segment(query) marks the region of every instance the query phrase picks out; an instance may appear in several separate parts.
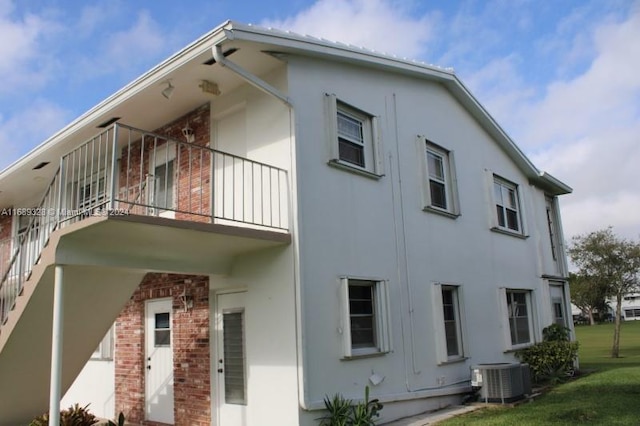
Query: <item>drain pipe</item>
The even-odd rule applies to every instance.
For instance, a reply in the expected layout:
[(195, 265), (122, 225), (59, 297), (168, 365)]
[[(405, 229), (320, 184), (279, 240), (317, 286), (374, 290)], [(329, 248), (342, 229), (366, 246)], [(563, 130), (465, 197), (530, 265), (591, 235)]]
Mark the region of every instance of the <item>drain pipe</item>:
[[(293, 105), (290, 98), (275, 87), (226, 58), (223, 53), (220, 45), (216, 44), (212, 48), (213, 57), (218, 64), (227, 68), (251, 85), (265, 93), (274, 97), (280, 101), (290, 109), (290, 129), (292, 128), (292, 117)], [(301, 373), (302, 369), (298, 367), (298, 398), (301, 409), (308, 410), (312, 409), (311, 405), (307, 400), (306, 387)], [(301, 353), (302, 350), (298, 342), (302, 340), (301, 333), (300, 320), (296, 318), (296, 332), (299, 339), (296, 343), (297, 358), (299, 363), (302, 364), (303, 360)], [(297, 255), (294, 253), (294, 271), (295, 279), (299, 280), (298, 262)], [(293, 162), (294, 149), (291, 145), (292, 161)], [(294, 283), (294, 291), (298, 292)], [(297, 303), (294, 309), (298, 310)], [(292, 189), (294, 185), (289, 185)], [(290, 130), (291, 134), (294, 131)]]
[(265, 81), (256, 76), (233, 62), (229, 61), (224, 55), (220, 45), (216, 44), (212, 49), (213, 56), (216, 62), (222, 66), (226, 67), (253, 86), (266, 93), (275, 97), (289, 107), (292, 107), (291, 99), (279, 90)]
[(49, 420), (48, 426), (58, 426), (60, 422), (61, 379), (62, 373), (62, 356), (64, 311), (63, 307), (64, 303), (63, 295), (64, 291), (64, 273), (62, 265), (55, 265), (54, 292), (54, 296), (52, 334), (51, 362), (50, 383)]

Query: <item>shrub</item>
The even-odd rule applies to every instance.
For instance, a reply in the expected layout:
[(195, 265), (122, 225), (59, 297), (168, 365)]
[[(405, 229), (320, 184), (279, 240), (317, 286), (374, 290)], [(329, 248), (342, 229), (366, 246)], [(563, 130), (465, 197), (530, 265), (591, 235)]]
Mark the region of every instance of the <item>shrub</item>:
[[(60, 426), (90, 426), (95, 424), (98, 420), (88, 409), (89, 404), (83, 407), (78, 404), (76, 404), (60, 412)], [(48, 426), (49, 420), (49, 414), (45, 413), (32, 421), (28, 426)]]
[(543, 329), (543, 342), (538, 343), (529, 347), (516, 352), (516, 356), (524, 363), (528, 363), (532, 376), (532, 380), (536, 383), (542, 383), (549, 382), (553, 384), (564, 380), (571, 375), (578, 351), (578, 342), (569, 342), (569, 329), (555, 324), (554, 324)]
[(320, 426), (371, 426), (375, 425), (375, 420), (379, 415), (379, 411), (382, 410), (383, 406), (378, 399), (369, 400), (369, 387), (365, 386), (365, 396), (364, 401), (354, 405), (351, 400), (345, 398), (340, 394), (335, 394), (331, 400), (328, 396), (324, 398), (325, 407), (329, 412), (329, 414), (321, 418)]

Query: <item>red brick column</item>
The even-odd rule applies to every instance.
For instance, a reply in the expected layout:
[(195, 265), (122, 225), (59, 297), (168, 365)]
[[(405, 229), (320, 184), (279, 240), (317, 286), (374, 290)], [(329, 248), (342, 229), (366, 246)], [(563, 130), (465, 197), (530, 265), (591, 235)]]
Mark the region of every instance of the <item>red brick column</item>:
[[(208, 277), (170, 274), (151, 273), (146, 275), (139, 287), (125, 307), (116, 321), (115, 380), (116, 393), (115, 398), (117, 412), (123, 411), (129, 422), (150, 425), (155, 423), (144, 421), (145, 384), (145, 352), (144, 317), (146, 300), (169, 297), (173, 298), (174, 413), (175, 426), (188, 426), (211, 425), (210, 399), (209, 292)], [(193, 298), (193, 307), (185, 312), (180, 297), (184, 290)]]

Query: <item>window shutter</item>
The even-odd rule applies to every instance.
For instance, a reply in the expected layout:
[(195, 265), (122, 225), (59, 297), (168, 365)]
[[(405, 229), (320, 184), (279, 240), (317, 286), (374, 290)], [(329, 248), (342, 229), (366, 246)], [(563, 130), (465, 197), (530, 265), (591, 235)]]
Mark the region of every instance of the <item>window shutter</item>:
[(327, 94), (325, 96), (325, 114), (326, 134), (329, 156), (329, 160), (337, 160), (339, 156), (337, 138), (337, 99), (335, 94)]
[(384, 164), (382, 138), (381, 136), (382, 134), (380, 123), (380, 118), (376, 116), (371, 117), (372, 137), (372, 143), (374, 159), (375, 164), (374, 171), (377, 175), (384, 175)]
[(342, 321), (340, 327), (343, 339), (343, 351), (344, 357), (352, 357), (351, 331), (349, 309), (349, 279), (345, 277), (340, 279), (340, 291), (341, 301), (340, 299), (341, 317)]

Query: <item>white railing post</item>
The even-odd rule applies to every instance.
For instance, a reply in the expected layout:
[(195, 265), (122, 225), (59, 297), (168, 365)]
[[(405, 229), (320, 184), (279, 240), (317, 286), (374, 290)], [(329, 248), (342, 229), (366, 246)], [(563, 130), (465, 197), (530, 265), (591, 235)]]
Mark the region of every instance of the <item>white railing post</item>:
[(50, 390), (49, 413), (49, 426), (59, 426), (60, 422), (61, 379), (62, 371), (62, 359), (64, 311), (64, 273), (62, 265), (55, 265), (54, 295), (51, 358)]
[[(58, 200), (55, 204), (55, 216), (54, 229), (60, 226), (64, 218), (62, 218), (63, 208), (63, 198), (65, 195), (64, 189), (66, 185), (65, 178), (65, 174), (64, 163), (65, 157), (64, 155), (60, 158), (60, 162), (58, 178), (59, 182), (58, 193)], [(55, 185), (55, 176), (53, 182)]]
[(112, 156), (111, 173), (110, 186), (111, 184), (110, 199), (108, 205), (110, 210), (114, 210), (116, 207), (115, 202), (117, 194), (117, 190), (116, 186), (117, 178), (116, 174), (117, 172), (117, 160), (118, 154), (117, 150), (118, 140), (118, 130), (119, 128), (118, 123), (115, 123), (113, 129)]

